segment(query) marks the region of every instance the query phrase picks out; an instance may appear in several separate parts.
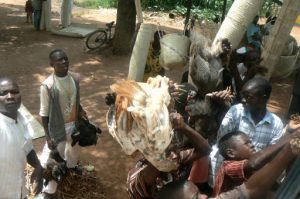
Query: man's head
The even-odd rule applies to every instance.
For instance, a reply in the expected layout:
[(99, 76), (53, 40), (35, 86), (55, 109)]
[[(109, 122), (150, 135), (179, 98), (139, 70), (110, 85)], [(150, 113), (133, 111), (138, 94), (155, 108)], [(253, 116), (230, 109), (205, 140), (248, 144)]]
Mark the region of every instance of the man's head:
[(259, 65), (261, 62), (262, 61), (261, 54), (259, 51), (260, 50), (255, 50), (250, 50), (250, 51), (246, 53), (244, 63), (245, 67), (248, 69), (252, 67), (259, 66)]
[(257, 24), (259, 20), (259, 16), (257, 14), (253, 20), (253, 24), (257, 25), (255, 24)]
[(267, 102), (270, 96), (272, 89), (271, 84), (265, 79), (261, 77), (255, 77), (246, 82), (242, 89), (241, 94), (241, 100), (244, 106), (244, 108), (251, 112), (265, 110), (266, 108)]
[(189, 181), (176, 181), (169, 183), (162, 188), (158, 193), (157, 198), (160, 199), (202, 199), (207, 198), (207, 196), (200, 194), (200, 193), (196, 185), (193, 183)]
[(69, 66), (69, 61), (67, 56), (65, 52), (60, 49), (56, 49), (52, 51), (51, 51), (49, 55), (50, 64), (54, 69), (55, 76), (56, 75), (60, 77), (64, 77), (67, 75)]
[(17, 84), (15, 81), (9, 78), (5, 77), (0, 77), (0, 112), (5, 115), (10, 116), (15, 115), (21, 104), (21, 97), (18, 85)]
[(251, 142), (249, 138), (245, 133), (241, 132), (237, 131), (239, 132), (232, 132), (227, 134), (222, 137), (219, 141), (218, 147), (221, 155), (227, 160), (240, 160), (249, 159), (250, 157), (255, 151), (254, 147)]

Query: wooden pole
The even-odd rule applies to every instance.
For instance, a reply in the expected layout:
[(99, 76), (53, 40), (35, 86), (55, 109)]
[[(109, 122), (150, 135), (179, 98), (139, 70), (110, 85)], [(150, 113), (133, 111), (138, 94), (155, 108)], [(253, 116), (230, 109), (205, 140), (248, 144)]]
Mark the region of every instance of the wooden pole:
[(269, 37), (266, 43), (262, 56), (264, 59), (262, 64), (268, 68), (268, 73), (265, 78), (269, 79), (271, 76), (282, 52), (283, 48), (294, 25), (298, 14), (300, 13), (300, 5), (299, 0), (284, 0), (282, 6), (280, 10), (279, 15), (273, 28), (270, 33)]
[(184, 21), (185, 27), (188, 23), (190, 18), (192, 3), (192, 0), (189, 0), (187, 6), (187, 10), (186, 14), (185, 23)]

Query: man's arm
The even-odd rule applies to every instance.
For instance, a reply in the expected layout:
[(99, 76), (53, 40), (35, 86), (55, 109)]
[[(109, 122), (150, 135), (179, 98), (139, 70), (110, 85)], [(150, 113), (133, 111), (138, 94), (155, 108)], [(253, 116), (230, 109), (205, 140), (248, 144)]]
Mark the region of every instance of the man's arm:
[(33, 183), (33, 193), (36, 195), (42, 191), (43, 185), (43, 169), (37, 156), (35, 151), (33, 150), (31, 150), (27, 156), (27, 163), (33, 167), (34, 169), (31, 176), (31, 183)]
[(185, 123), (183, 117), (178, 113), (171, 113), (170, 115), (171, 121), (173, 128), (177, 129), (188, 137), (188, 138), (193, 145), (195, 149), (200, 157), (202, 156), (209, 155), (209, 154), (211, 150), (210, 146), (207, 141), (207, 140), (202, 137), (201, 134), (196, 131), (189, 126)]
[(44, 129), (46, 138), (47, 144), (50, 150), (54, 149), (55, 148), (55, 144), (53, 140), (51, 138), (49, 132), (48, 123), (49, 125), (49, 117), (44, 117), (42, 116), (41, 118), (43, 127)]
[[(296, 157), (293, 153), (291, 149), (290, 143), (286, 143), (282, 149), (270, 163), (260, 169), (251, 176), (245, 184), (248, 194), (251, 198), (257, 198), (261, 197), (265, 194), (267, 190), (269, 190), (281, 174), (290, 164), (295, 158)], [(288, 132), (293, 132), (292, 137), (296, 137), (300, 135), (300, 124), (296, 121), (291, 120), (289, 123), (288, 128)]]
[(51, 139), (49, 132), (49, 115), (48, 117), (49, 109), (49, 99), (50, 101), (48, 90), (46, 85), (41, 85), (40, 90), (40, 111), (39, 113), (41, 117), (43, 128), (45, 133), (46, 139), (49, 149), (53, 149), (54, 148), (54, 144), (52, 140)]
[(241, 75), (238, 69), (238, 63), (242, 63), (244, 61), (243, 59), (243, 55), (240, 54), (235, 51), (233, 51), (231, 55), (230, 61), (228, 66), (231, 73), (235, 81), (237, 93), (235, 94), (239, 95), (245, 82), (245, 81), (242, 80)]
[(248, 180), (245, 184), (248, 193), (251, 199), (252, 198), (257, 198), (261, 197), (265, 194), (267, 190), (269, 190), (281, 174), (289, 165), (295, 157), (295, 156), (292, 152), (289, 144), (286, 144), (285, 146), (271, 162), (253, 174)]
[(218, 139), (219, 139), (226, 134), (235, 130), (237, 130), (240, 118), (238, 118), (238, 105), (234, 105), (236, 106), (232, 106), (227, 112), (222, 121), (218, 131)]
[(262, 167), (274, 158), (275, 155), (284, 147), (286, 143), (288, 143), (292, 135), (288, 133), (287, 133), (275, 144), (268, 147), (258, 152), (251, 156), (247, 162), (246, 161), (243, 168), (245, 173), (250, 173)]

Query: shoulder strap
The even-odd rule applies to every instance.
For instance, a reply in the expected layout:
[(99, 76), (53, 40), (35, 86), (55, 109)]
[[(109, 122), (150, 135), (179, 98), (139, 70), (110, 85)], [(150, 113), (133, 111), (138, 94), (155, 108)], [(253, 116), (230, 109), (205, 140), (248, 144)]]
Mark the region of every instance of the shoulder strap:
[(54, 84), (54, 78), (53, 74), (49, 76), (42, 84), (43, 86), (44, 84), (47, 88), (48, 89), (50, 90)]

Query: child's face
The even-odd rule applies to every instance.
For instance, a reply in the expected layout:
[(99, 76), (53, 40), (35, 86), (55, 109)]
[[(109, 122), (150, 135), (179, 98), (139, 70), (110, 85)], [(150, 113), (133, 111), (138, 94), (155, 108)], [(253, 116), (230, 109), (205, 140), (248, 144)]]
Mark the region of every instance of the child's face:
[(233, 159), (238, 160), (240, 160), (249, 159), (252, 154), (256, 152), (255, 151), (254, 147), (251, 142), (250, 138), (245, 134), (240, 134), (233, 139), (235, 139), (234, 142), (232, 150)]

